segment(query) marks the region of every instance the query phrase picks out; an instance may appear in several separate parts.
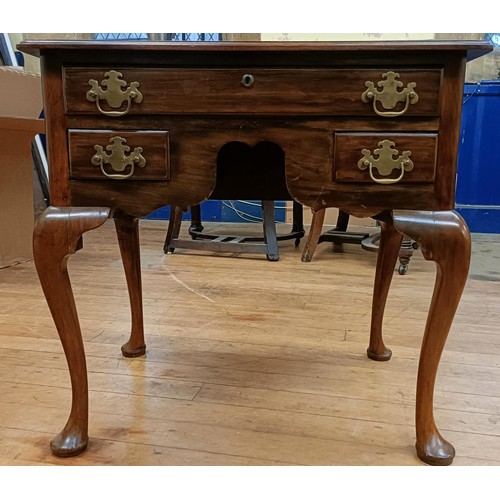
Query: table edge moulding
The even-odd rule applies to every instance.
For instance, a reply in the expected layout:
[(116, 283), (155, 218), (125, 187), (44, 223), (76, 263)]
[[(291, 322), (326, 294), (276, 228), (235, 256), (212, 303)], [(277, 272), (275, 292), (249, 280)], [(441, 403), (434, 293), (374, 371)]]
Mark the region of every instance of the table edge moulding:
[[(465, 63), (492, 50), (490, 44), (478, 41), (378, 42), (233, 42), (207, 43), (60, 41), (27, 41), (17, 47), (23, 52), (40, 57), (50, 172), (51, 206), (38, 218), (33, 238), (35, 266), (68, 361), (73, 396), (69, 418), (63, 430), (51, 441), (51, 450), (58, 456), (75, 456), (88, 446), (88, 382), (83, 342), (66, 260), (81, 247), (82, 234), (114, 219), (128, 287), (132, 314), (130, 339), (121, 347), (124, 357), (145, 355), (138, 219), (165, 204), (185, 210), (208, 199), (216, 187), (225, 184), (219, 153), (225, 144), (243, 143), (257, 158), (235, 172), (242, 186), (255, 188), (256, 199), (279, 199), (284, 192), (319, 215), (332, 206), (352, 215), (373, 217), (381, 223), (381, 236), (375, 278), (368, 358), (384, 362), (392, 357), (382, 338), (383, 313), (403, 234), (418, 243), (426, 259), (436, 262), (437, 275), (421, 349), (416, 392), (416, 452), (421, 461), (435, 465), (450, 465), (455, 455), (454, 447), (441, 435), (434, 420), (433, 395), (439, 362), (467, 277), (470, 259), (470, 233), (464, 221), (454, 210), (455, 183)], [(271, 143), (283, 150), (285, 161), (278, 176), (272, 167), (260, 171), (256, 151)]]

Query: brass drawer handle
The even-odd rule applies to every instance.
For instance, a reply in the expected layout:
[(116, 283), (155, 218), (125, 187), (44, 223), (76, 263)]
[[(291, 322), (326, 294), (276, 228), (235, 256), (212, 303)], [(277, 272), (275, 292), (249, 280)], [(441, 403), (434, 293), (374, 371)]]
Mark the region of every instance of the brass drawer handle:
[[(106, 150), (110, 153), (105, 152), (102, 146), (98, 145), (93, 146), (96, 152), (91, 159), (91, 163), (96, 166), (100, 166), (102, 172), (107, 178), (121, 180), (129, 178), (134, 174), (134, 168), (136, 164), (142, 168), (146, 166), (146, 160), (142, 155), (143, 149), (137, 146), (130, 155), (126, 157), (126, 153), (130, 151), (130, 147), (126, 144), (126, 140), (116, 135), (109, 140), (110, 144), (106, 146)], [(118, 172), (123, 172), (129, 166), (132, 168), (128, 174), (110, 174), (105, 171), (104, 164), (110, 164), (113, 171)]]
[[(114, 70), (110, 70), (103, 75), (105, 76), (100, 86), (96, 80), (92, 79), (88, 82), (91, 88), (86, 95), (87, 100), (91, 102), (96, 102), (97, 109), (103, 114), (107, 116), (117, 117), (126, 115), (129, 112), (132, 100), (138, 104), (142, 102), (143, 96), (138, 89), (140, 84), (137, 82), (132, 82), (127, 88), (127, 82), (121, 79), (122, 73)], [(109, 107), (116, 109), (122, 107), (124, 101), (128, 102), (125, 110), (121, 111), (106, 111), (101, 108), (100, 101), (106, 101)], [(121, 89), (126, 87), (126, 90)]]
[[(417, 84), (414, 82), (409, 82), (404, 90), (398, 91), (404, 84), (398, 80), (400, 77), (399, 73), (389, 71), (381, 75), (383, 79), (376, 84), (383, 90), (377, 90), (373, 82), (367, 80), (365, 83), (367, 90), (363, 92), (361, 98), (364, 103), (373, 102), (373, 108), (376, 114), (383, 117), (394, 117), (403, 115), (408, 109), (410, 104), (416, 104), (419, 98), (414, 89)], [(394, 109), (398, 103), (405, 102), (405, 106), (403, 110), (397, 112), (393, 111), (380, 111), (377, 105), (378, 101), (385, 110)]]
[(242, 77), (241, 81), (241, 85), (245, 87), (245, 88), (249, 88), (252, 87), (255, 81), (255, 79), (253, 75), (249, 74), (244, 74)]
[[(378, 143), (379, 148), (375, 149), (373, 154), (367, 149), (362, 149), (360, 153), (364, 156), (358, 162), (358, 167), (361, 171), (369, 167), (369, 173), (372, 180), (377, 183), (382, 184), (394, 184), (400, 182), (403, 178), (405, 171), (411, 171), (414, 166), (413, 162), (408, 158), (412, 155), (411, 151), (403, 151), (401, 156), (394, 158), (400, 153), (394, 148), (395, 143), (389, 140), (383, 140)], [(377, 169), (380, 175), (387, 176), (391, 174), (395, 168), (402, 171), (397, 179), (386, 179), (376, 178), (373, 174), (373, 168)], [(375, 159), (374, 155), (378, 156)]]

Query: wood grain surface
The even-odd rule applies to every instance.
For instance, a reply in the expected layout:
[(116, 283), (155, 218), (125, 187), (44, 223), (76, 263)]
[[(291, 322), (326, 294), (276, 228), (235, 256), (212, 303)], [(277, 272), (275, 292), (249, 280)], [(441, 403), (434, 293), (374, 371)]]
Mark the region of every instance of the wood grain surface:
[[(160, 68), (137, 69), (117, 66), (94, 68), (66, 68), (64, 72), (64, 87), (66, 110), (68, 114), (81, 113), (100, 115), (96, 105), (86, 99), (86, 94), (90, 89), (89, 80), (97, 80), (100, 84), (105, 78), (105, 73), (111, 69), (119, 71), (127, 84), (138, 82), (140, 91), (144, 98), (140, 104), (131, 104), (129, 113), (134, 115), (163, 114), (225, 114), (304, 115), (353, 115), (376, 116), (372, 102), (364, 103), (360, 97), (367, 89), (365, 82), (370, 81), (377, 85), (388, 68), (363, 70), (353, 69), (312, 69), (292, 68), (274, 69), (251, 67), (242, 59), (241, 67), (236, 69), (194, 69)], [(405, 114), (411, 116), (437, 116), (439, 112), (440, 86), (442, 74), (440, 69), (400, 69), (397, 65), (392, 70), (398, 72), (403, 87), (412, 82), (416, 83), (415, 89), (419, 97), (418, 102), (410, 106)], [(251, 87), (245, 88), (241, 83), (244, 75), (252, 75), (254, 82)], [(402, 105), (393, 110), (400, 111)]]

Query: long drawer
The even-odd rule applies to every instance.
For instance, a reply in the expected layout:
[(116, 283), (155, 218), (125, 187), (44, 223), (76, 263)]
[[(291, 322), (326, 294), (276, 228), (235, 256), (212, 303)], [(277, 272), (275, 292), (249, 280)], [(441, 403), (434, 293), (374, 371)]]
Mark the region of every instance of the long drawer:
[(401, 116), (440, 116), (440, 90), (442, 75), (442, 69), (364, 69), (360, 70), (340, 69), (277, 69), (255, 68), (229, 69), (127, 68), (83, 68), (69, 67), (64, 69), (64, 93), (66, 114), (94, 114), (110, 116), (165, 114), (198, 114), (329, 115), (349, 115), (394, 117)]

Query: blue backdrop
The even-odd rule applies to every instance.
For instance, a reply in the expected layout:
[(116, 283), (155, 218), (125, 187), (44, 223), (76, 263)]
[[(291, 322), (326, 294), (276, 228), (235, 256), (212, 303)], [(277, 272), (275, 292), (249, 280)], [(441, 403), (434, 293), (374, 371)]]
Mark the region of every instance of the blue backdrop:
[(456, 207), (468, 224), (472, 232), (500, 233), (500, 80), (484, 81), (477, 84), (466, 84), (463, 103), (456, 197)]

